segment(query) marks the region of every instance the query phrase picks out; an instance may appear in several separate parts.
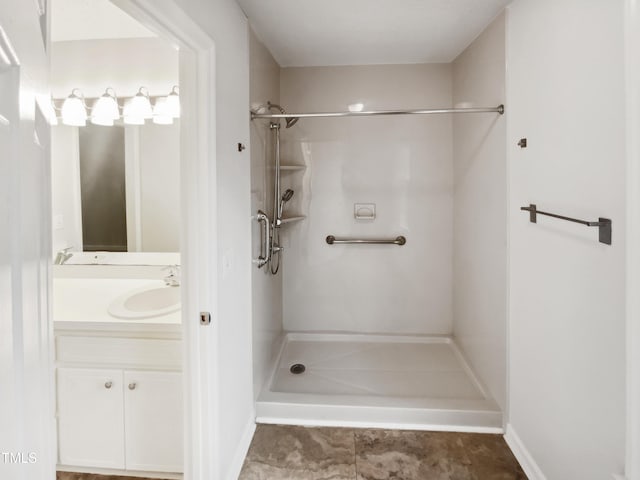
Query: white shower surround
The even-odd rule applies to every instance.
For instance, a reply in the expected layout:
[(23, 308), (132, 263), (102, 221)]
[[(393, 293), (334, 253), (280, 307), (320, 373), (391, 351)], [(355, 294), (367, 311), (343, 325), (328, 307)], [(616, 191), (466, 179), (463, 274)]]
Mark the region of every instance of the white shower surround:
[[(283, 176), (283, 187), (297, 190), (288, 206), (290, 214), (308, 215), (305, 221), (283, 227), (283, 324), (286, 334), (279, 368), (265, 381), (256, 405), (257, 422), (466, 431), (502, 432), (505, 372), (504, 344), (505, 316), (486, 312), (486, 302), (503, 305), (504, 282), (493, 286), (500, 294), (479, 299), (468, 292), (475, 289), (472, 283), (487, 276), (485, 267), (468, 264), (470, 279), (454, 298), (454, 258), (461, 252), (454, 240), (454, 167), (454, 141), (465, 143), (472, 132), (462, 131), (454, 138), (454, 117), (448, 115), (433, 117), (302, 119), (294, 128), (283, 130), (282, 163), (307, 166), (298, 176)], [(341, 111), (353, 103), (363, 103), (366, 109), (452, 107), (456, 92), (452, 64), (411, 65), (292, 68), (281, 69), (280, 103), (290, 112)], [(355, 354), (350, 357), (357, 365), (335, 366), (330, 372), (315, 364), (300, 378), (288, 372), (291, 351), (298, 348), (303, 358), (331, 355), (351, 342), (374, 343), (379, 355)], [(329, 235), (359, 237), (407, 237), (407, 245), (327, 245), (324, 238)], [(478, 377), (473, 373), (451, 336), (455, 332), (454, 301), (464, 302), (465, 318), (459, 333), (474, 362), (479, 361)], [(499, 160), (492, 167), (497, 181), (505, 175), (496, 146), (502, 146), (504, 159), (504, 128), (494, 133), (494, 142), (484, 147), (483, 156)], [(448, 346), (450, 358), (460, 361), (457, 371), (438, 371), (445, 357), (418, 351), (427, 345)], [(375, 203), (377, 219), (365, 222), (354, 219), (354, 203)], [(468, 98), (475, 107), (502, 103), (503, 98)], [(489, 252), (485, 241), (477, 255), (501, 255), (505, 241)], [(460, 121), (493, 125), (503, 117), (461, 119)], [(472, 60), (467, 67), (476, 77), (486, 64)], [(504, 210), (495, 214), (505, 233)], [(470, 311), (480, 316), (475, 322), (485, 333), (478, 334)], [(419, 365), (409, 365), (412, 354)], [(457, 96), (470, 94), (462, 87)], [(491, 343), (487, 343), (486, 332), (491, 331)]]
[[(370, 118), (302, 119), (293, 127), (282, 132), (282, 163), (306, 164), (301, 188), (291, 185), (297, 191), (289, 206), (292, 212), (307, 214), (307, 220), (282, 228), (285, 250), (283, 257), (284, 327), (286, 331), (323, 331), (401, 334), (450, 334), (452, 330), (452, 252), (453, 220), (452, 119), (448, 116), (407, 116)], [(290, 112), (340, 111), (355, 103), (363, 103), (365, 110), (451, 106), (451, 66), (447, 64), (292, 68), (281, 69), (280, 103)], [(385, 245), (327, 245), (324, 238), (330, 234), (338, 236), (394, 238), (399, 235), (407, 236), (407, 244), (401, 247)], [(354, 203), (376, 203), (376, 217), (374, 222), (356, 221), (354, 214)], [(283, 188), (289, 188), (288, 179), (283, 176)]]

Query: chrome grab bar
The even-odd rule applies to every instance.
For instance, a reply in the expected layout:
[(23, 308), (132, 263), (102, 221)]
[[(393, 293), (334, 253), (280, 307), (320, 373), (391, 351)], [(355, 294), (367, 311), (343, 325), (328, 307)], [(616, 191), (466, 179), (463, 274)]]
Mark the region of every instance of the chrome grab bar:
[(332, 235), (326, 236), (326, 243), (330, 245), (339, 244), (393, 244), (401, 246), (406, 244), (406, 238), (403, 236), (399, 236), (394, 239), (359, 239), (341, 238), (337, 238)]
[(260, 268), (267, 264), (269, 260), (270, 246), (271, 237), (270, 230), (270, 221), (267, 215), (262, 211), (258, 210), (257, 214), (254, 218), (259, 222), (264, 223), (264, 228), (261, 228), (261, 233), (264, 232), (264, 235), (261, 235), (261, 241), (260, 254), (258, 258), (251, 261), (255, 264)]

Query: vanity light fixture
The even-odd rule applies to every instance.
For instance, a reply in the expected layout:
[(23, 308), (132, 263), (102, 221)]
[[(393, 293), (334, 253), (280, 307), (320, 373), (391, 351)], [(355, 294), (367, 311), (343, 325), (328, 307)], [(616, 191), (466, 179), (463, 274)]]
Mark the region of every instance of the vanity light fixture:
[(132, 111), (133, 107), (131, 106), (133, 98), (129, 98), (124, 101), (123, 112), (123, 123), (130, 125), (145, 125), (145, 117), (141, 116), (132, 115)]
[(93, 104), (91, 111), (91, 123), (104, 126), (114, 126), (114, 121), (120, 119), (120, 114), (116, 96), (113, 88), (109, 87), (101, 97), (97, 98)]
[(174, 118), (179, 118), (181, 112), (180, 108), (179, 89), (178, 85), (174, 85), (170, 93), (166, 98), (167, 99), (168, 111), (170, 115)]
[(143, 125), (145, 119), (150, 119), (153, 117), (153, 113), (149, 97), (149, 93), (146, 87), (140, 87), (138, 93), (127, 101), (125, 103), (123, 111), (124, 124)]
[[(121, 118), (125, 124), (134, 125), (144, 125), (146, 119), (153, 119), (154, 124), (167, 125), (173, 124), (173, 120), (180, 117), (179, 86), (173, 86), (168, 96), (156, 97), (153, 108), (148, 88), (141, 86), (135, 96), (125, 99), (122, 108), (113, 88), (109, 86), (102, 95), (94, 100), (91, 107), (90, 120), (93, 125), (112, 126)], [(60, 109), (58, 108), (55, 100), (51, 99), (51, 124), (58, 124), (55, 115), (55, 111), (59, 111), (61, 121), (64, 125), (75, 126), (86, 126), (89, 117), (84, 96), (80, 89), (74, 88), (69, 96), (64, 100)]]
[(171, 113), (167, 97), (158, 97), (153, 108), (153, 123), (163, 125), (168, 125), (173, 124), (173, 117)]
[(61, 120), (64, 125), (73, 126), (86, 126), (87, 112), (82, 92), (78, 89), (74, 88), (69, 96), (65, 99), (61, 108)]

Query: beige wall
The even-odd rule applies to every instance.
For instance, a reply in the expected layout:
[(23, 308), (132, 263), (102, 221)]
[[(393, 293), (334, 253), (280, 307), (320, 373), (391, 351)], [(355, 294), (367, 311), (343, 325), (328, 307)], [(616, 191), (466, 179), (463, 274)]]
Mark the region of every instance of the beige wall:
[[(205, 348), (210, 350), (215, 356), (210, 366), (211, 395), (215, 396), (217, 407), (213, 419), (216, 447), (214, 451), (199, 452), (194, 452), (194, 462), (212, 462), (216, 470), (205, 474), (205, 478), (235, 479), (239, 473), (255, 420), (252, 389), (251, 316), (251, 277), (252, 273), (251, 254), (250, 156), (248, 151), (238, 152), (237, 143), (249, 144), (249, 37), (247, 19), (235, 0), (175, 0), (181, 9), (199, 24), (215, 43), (215, 102), (210, 111), (211, 119), (216, 119), (212, 125), (211, 138), (215, 140), (215, 168), (210, 177), (201, 180), (214, 191), (217, 198), (216, 206), (214, 255), (217, 261), (218, 288), (211, 306), (217, 314), (212, 323), (212, 330), (202, 335)], [(210, 244), (212, 238), (206, 237), (196, 240)], [(211, 268), (211, 274), (216, 275), (216, 270)]]
[(167, 95), (173, 85), (178, 85), (179, 79), (178, 50), (174, 48), (165, 40), (158, 38), (133, 38), (126, 39), (92, 40), (53, 42), (51, 48), (51, 88), (53, 98), (66, 98), (73, 88), (79, 88), (87, 98), (101, 96), (107, 87), (113, 87), (119, 97), (130, 97), (136, 94), (141, 85), (147, 87), (151, 96)]
[[(519, 439), (544, 475), (530, 478), (599, 480), (623, 473), (625, 448), (625, 178), (624, 15), (623, 2), (604, 0), (515, 0), (507, 10), (507, 147), (509, 171), (509, 235), (510, 257), (509, 286), (509, 439)], [(542, 210), (593, 222), (602, 216), (612, 220), (612, 246), (598, 243), (598, 229), (542, 216), (535, 225), (519, 207), (533, 202)], [(516, 145), (520, 137), (527, 137), (530, 145), (524, 150)]]
[[(504, 115), (472, 115), (455, 115), (453, 122), (454, 205), (453, 296), (453, 332), (458, 344), (476, 372), (502, 408), (506, 408), (506, 271), (507, 267), (506, 222), (507, 183), (506, 178), (506, 123)], [(505, 102), (505, 17), (502, 13), (453, 63), (453, 105), (458, 106), (496, 106)]]
[[(255, 265), (252, 270), (253, 328), (254, 395), (257, 397), (268, 374), (270, 365), (275, 359), (278, 341), (282, 333), (282, 269), (275, 277), (268, 272), (268, 266), (258, 269)], [(251, 124), (251, 206), (253, 216), (259, 210), (266, 212), (272, 219), (272, 210), (274, 150), (273, 139), (268, 120), (253, 120)], [(266, 48), (251, 30), (249, 47), (250, 53), (250, 99), (252, 106), (262, 105), (269, 101), (279, 104), (280, 68)], [(252, 255), (256, 259), (260, 253), (260, 225), (254, 220), (252, 226)]]

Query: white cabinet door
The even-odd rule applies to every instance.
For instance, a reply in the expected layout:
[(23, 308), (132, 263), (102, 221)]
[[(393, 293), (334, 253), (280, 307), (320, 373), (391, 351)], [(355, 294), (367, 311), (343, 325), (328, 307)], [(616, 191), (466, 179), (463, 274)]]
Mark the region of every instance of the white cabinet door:
[(124, 451), (123, 374), (121, 370), (70, 368), (58, 368), (57, 373), (57, 390), (59, 461), (64, 465), (85, 466), (121, 469), (125, 467)]
[(126, 469), (132, 470), (168, 472), (183, 472), (183, 423), (182, 378), (179, 372), (124, 371)]

